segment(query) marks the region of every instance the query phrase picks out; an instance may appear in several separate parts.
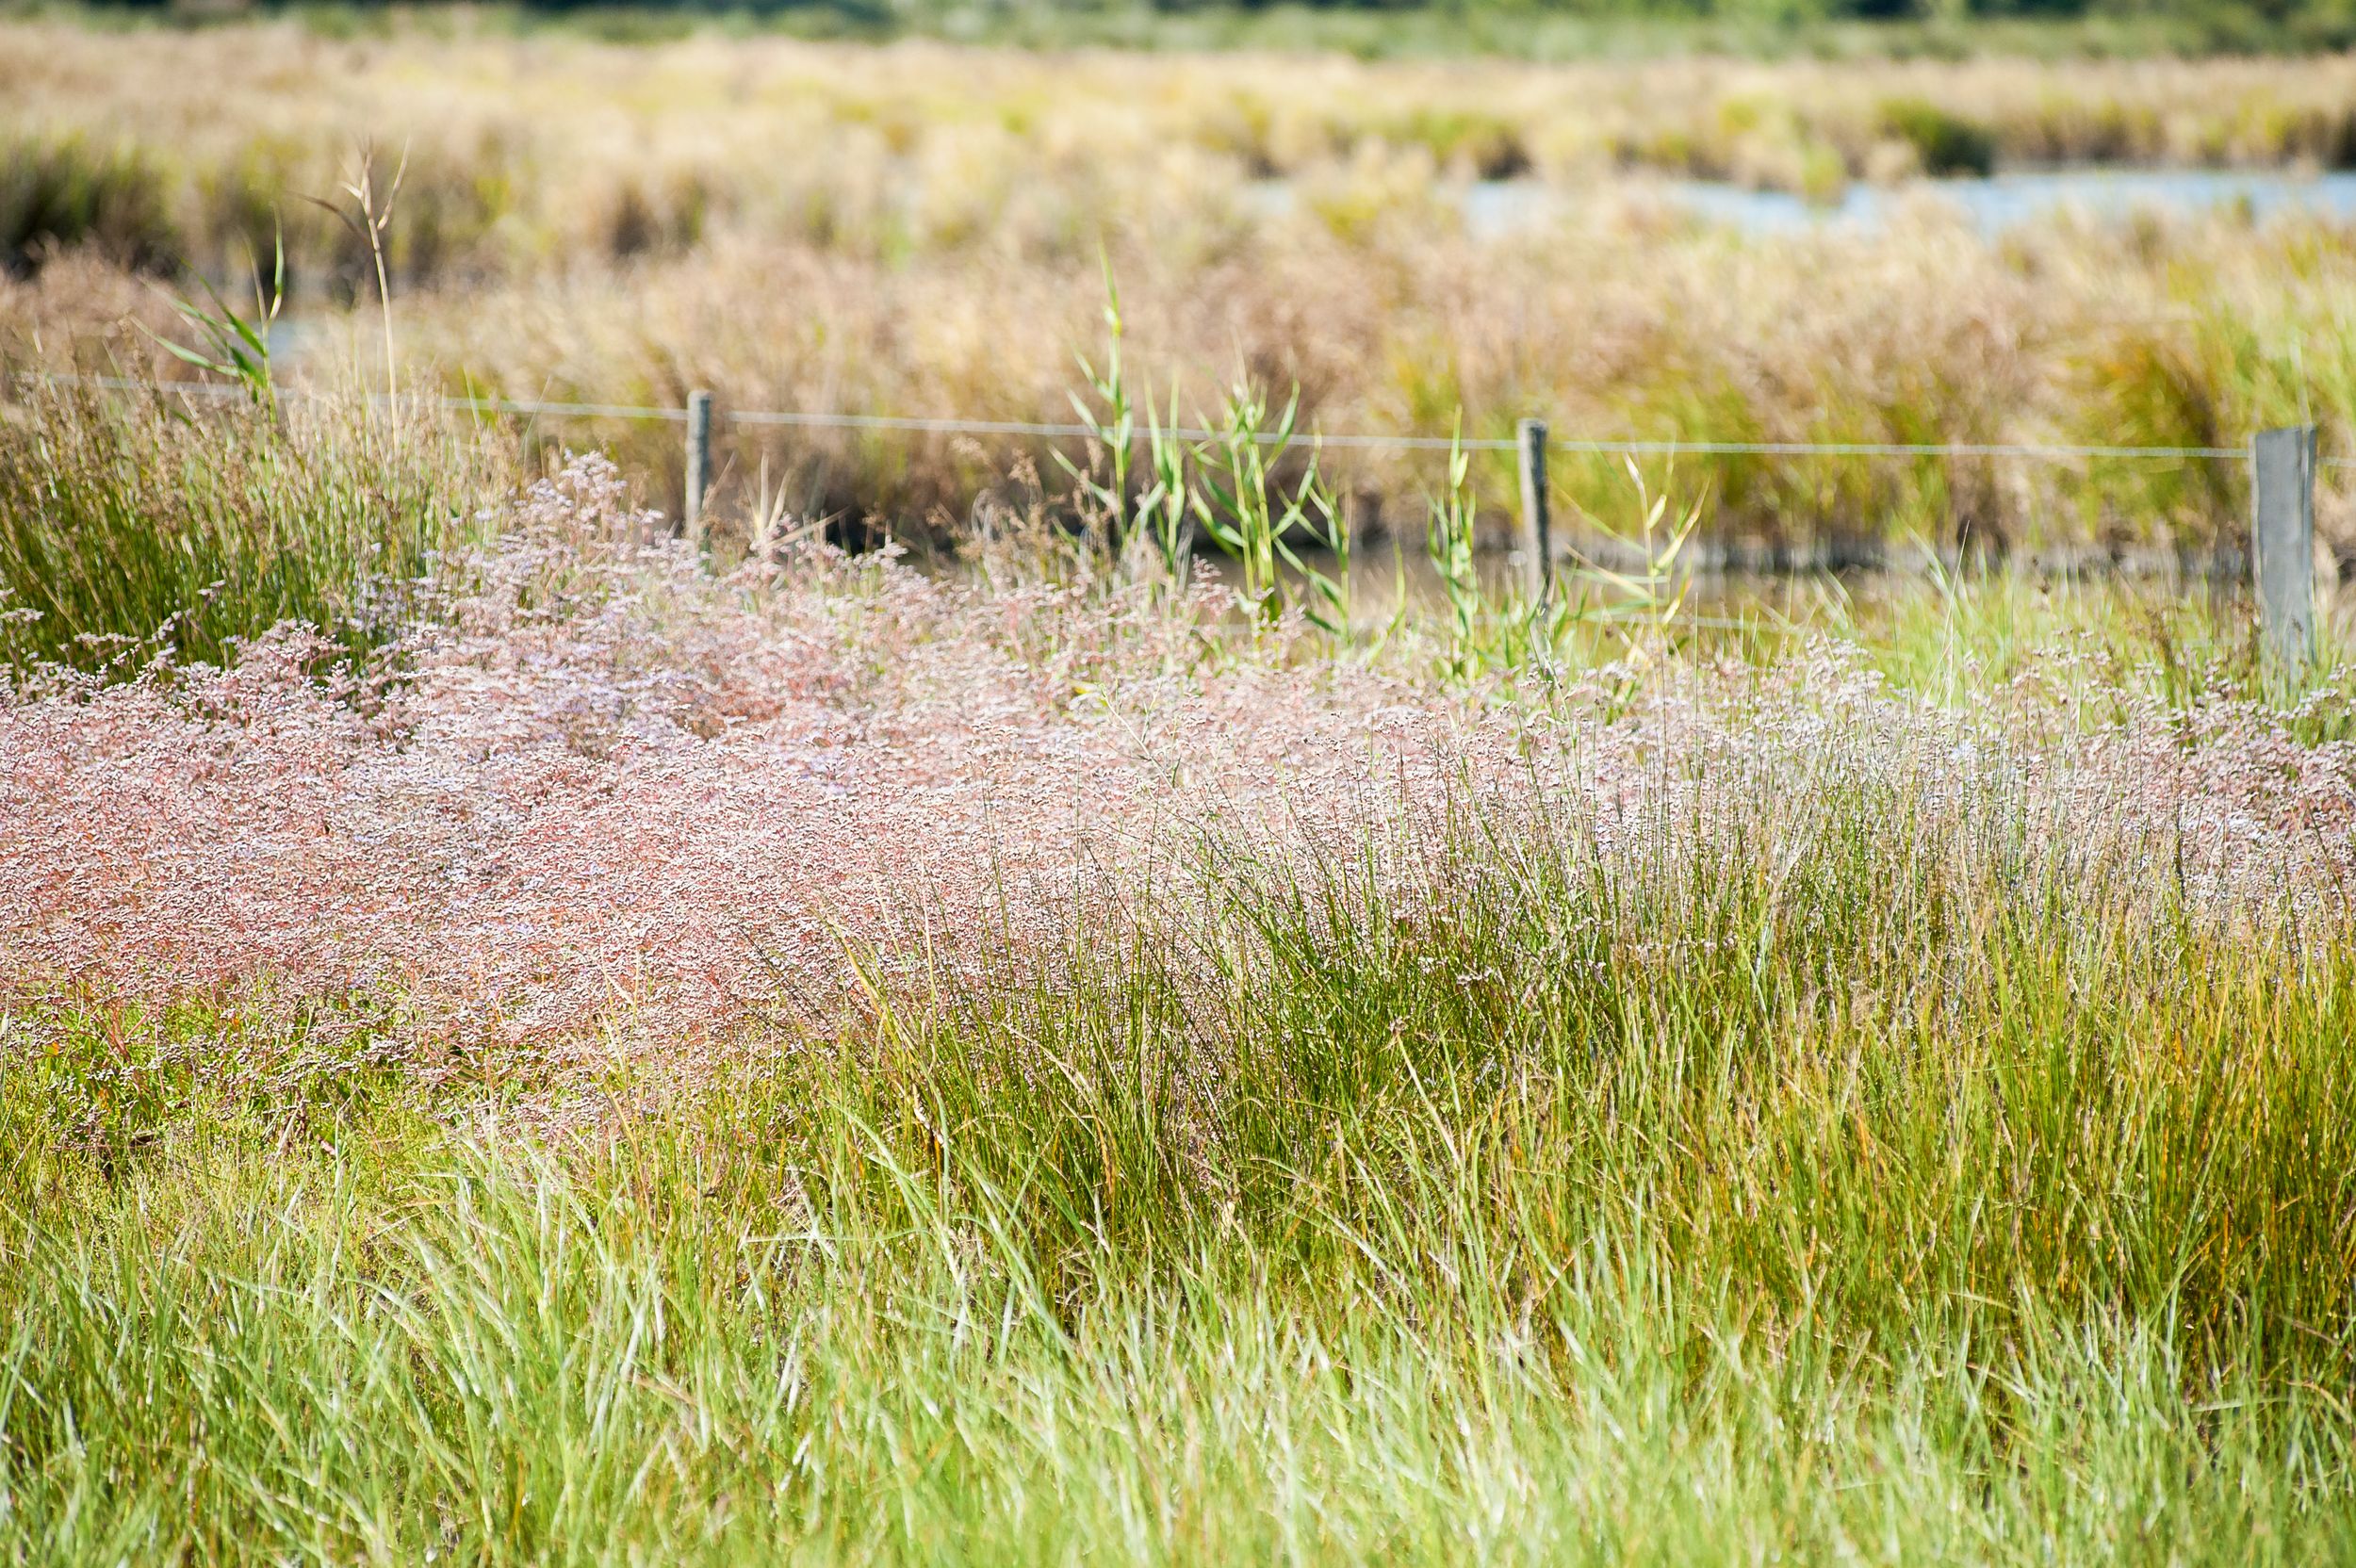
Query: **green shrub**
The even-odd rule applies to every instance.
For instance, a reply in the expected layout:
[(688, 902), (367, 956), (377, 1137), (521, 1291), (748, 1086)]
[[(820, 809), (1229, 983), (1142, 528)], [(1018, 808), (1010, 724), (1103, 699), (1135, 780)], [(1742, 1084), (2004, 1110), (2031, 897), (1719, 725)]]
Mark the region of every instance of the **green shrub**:
[(177, 236), (167, 213), (161, 182), (145, 158), (129, 148), (100, 150), (76, 137), (52, 140), (23, 139), (0, 152), (0, 270), (22, 277), (35, 271), (51, 248), (91, 245), (121, 265), (145, 270), (168, 266), (180, 249)]
[(1897, 99), (1885, 102), (1880, 109), (1884, 132), (1912, 145), (1925, 172), (1933, 176), (1987, 175), (1994, 170), (1996, 139), (1987, 127), (1920, 99)]

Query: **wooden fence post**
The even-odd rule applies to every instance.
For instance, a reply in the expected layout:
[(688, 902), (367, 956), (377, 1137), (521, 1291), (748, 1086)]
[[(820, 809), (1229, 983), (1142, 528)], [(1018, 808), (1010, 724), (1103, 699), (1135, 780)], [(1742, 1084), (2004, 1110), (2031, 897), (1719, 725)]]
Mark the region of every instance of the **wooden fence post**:
[(1542, 420), (1525, 417), (1517, 426), (1517, 449), (1521, 505), (1522, 547), (1526, 556), (1529, 591), (1533, 601), (1544, 597), (1550, 588), (1552, 577), (1546, 462), (1548, 426)]
[(2314, 653), (2315, 627), (2313, 548), (2315, 432), (2312, 426), (2264, 430), (2251, 437), (2252, 507), (2252, 559), (2260, 621), (2269, 651), (2285, 666), (2303, 666)]
[(686, 428), (686, 457), (683, 511), (683, 532), (690, 543), (700, 548), (703, 543), (703, 504), (711, 475), (712, 393), (698, 388), (688, 395)]

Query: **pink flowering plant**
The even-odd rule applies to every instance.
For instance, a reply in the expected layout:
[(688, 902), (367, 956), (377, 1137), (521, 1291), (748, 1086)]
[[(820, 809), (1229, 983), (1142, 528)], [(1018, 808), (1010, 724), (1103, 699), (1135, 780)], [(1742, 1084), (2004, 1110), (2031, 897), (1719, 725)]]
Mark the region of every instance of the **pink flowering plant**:
[(618, 472), (589, 456), (529, 486), (484, 542), (446, 552), (412, 588), (403, 626), (374, 658), (355, 665), (319, 629), (286, 622), (204, 664), (165, 647), (125, 679), (38, 663), (19, 669), (0, 708), (0, 936), (19, 999), (85, 988), (120, 997), (397, 995), (417, 1040), (580, 1041), (614, 1021), (678, 1051), (777, 1007), (825, 1007), (845, 995), (845, 945), (945, 954), (979, 937), (1053, 947), (1072, 901), (1153, 875), (1168, 891), (1185, 841), (1238, 833), (1276, 861), (1393, 860), (1439, 820), (1576, 825), (1613, 878), (1700, 864), (1779, 866), (1840, 814), (1879, 802), (1894, 863), (1932, 854), (1968, 873), (1984, 846), (2019, 845), (2023, 877), (2100, 872), (2087, 894), (2167, 887), (2170, 906), (2205, 920), (2343, 928), (2356, 806), (2348, 743), (2303, 743), (2280, 711), (2221, 694), (2173, 707), (2129, 696), (2094, 720), (2031, 671), (1954, 708), (1889, 690), (1852, 644), (1817, 640), (1763, 667), (1661, 663), (1630, 703), (1627, 667), (1458, 683), (1425, 676), (1404, 642), (1363, 657), (1300, 624), (1238, 633), (1223, 590), (1201, 584), (1176, 598), (1113, 570), (957, 580), (806, 541), (715, 580), (626, 499)]
[(1487, 612), (1321, 625), (1137, 550), (1063, 531), (1027, 481), (977, 507), (970, 559), (940, 571), (784, 525), (715, 569), (591, 455), (551, 466), (406, 568), (368, 640), (294, 615), (208, 644), (136, 619), (105, 661), (16, 651), (0, 690), (0, 1541), (81, 1559), (532, 1561), (588, 1542), (651, 1560), (735, 1561), (771, 1550), (924, 1558), (954, 1538), (986, 1558), (1562, 1558), (1673, 1539), (1710, 1558), (2109, 1560), (2128, 1496), (2172, 1540), (2280, 1539), (2300, 1560), (2343, 1542), (2356, 1436), (2338, 1394), (2356, 1371), (2355, 751), (2336, 675), (2286, 706), (2221, 652), (2152, 669), (2134, 641), (1971, 636), (1951, 603), (1931, 644), (1831, 629), (1711, 635), (1697, 616), (1528, 617), (1470, 658)]

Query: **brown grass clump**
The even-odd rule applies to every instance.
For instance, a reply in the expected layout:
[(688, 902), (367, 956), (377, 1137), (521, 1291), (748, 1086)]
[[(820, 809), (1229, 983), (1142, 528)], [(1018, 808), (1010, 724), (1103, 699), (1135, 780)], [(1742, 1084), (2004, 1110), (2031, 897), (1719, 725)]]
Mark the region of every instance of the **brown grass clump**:
[[(1934, 204), (1905, 214), (1886, 231), (1742, 240), (1671, 220), (1635, 195), (1584, 221), (1493, 242), (1399, 220), (1343, 235), (1312, 214), (1259, 224), (1200, 254), (1125, 243), (1110, 252), (1124, 302), (1134, 386), (1165, 400), (1176, 375), (1189, 418), (1207, 414), (1235, 375), (1301, 393), (1305, 430), (1445, 433), (1462, 408), (1469, 434), (1505, 436), (1522, 413), (1545, 414), (1562, 436), (1780, 441), (2238, 447), (2254, 428), (2315, 418), (2329, 455), (2352, 449), (2356, 343), (2345, 302), (2356, 282), (2356, 243), (2329, 224), (2209, 220), (2117, 229), (2055, 223), (1988, 240)], [(1070, 421), (1075, 350), (1096, 350), (1104, 294), (1097, 260), (928, 254), (888, 265), (806, 244), (737, 236), (671, 258), (404, 294), (396, 310), (405, 363), (432, 372), (447, 393), (678, 407), (695, 386), (713, 388), (723, 407)], [(2201, 550), (2238, 535), (2244, 490), (2233, 464), (1731, 458), (1685, 459), (1654, 479), (1707, 499), (1710, 533), (1792, 547), (1914, 537), (2036, 547), (2080, 542)], [(717, 509), (740, 516), (762, 481), (810, 514), (889, 518), (903, 533), (963, 517), (975, 493), (1008, 467), (1010, 444), (895, 433), (728, 428)], [(129, 320), (171, 331), (161, 293), (79, 257), (0, 288), (0, 357), (106, 373), (187, 373)], [(1415, 529), (1438, 467), (1427, 457), (1334, 452), (1364, 524)], [(311, 313), (297, 323), (296, 363), (337, 382), (382, 364), (372, 314)], [(548, 426), (549, 435), (607, 440), (675, 511), (679, 458), (672, 426)], [(1615, 459), (1559, 457), (1560, 507), (1575, 525), (1624, 525), (1628, 487)], [(2342, 548), (2356, 543), (2338, 469), (2325, 470), (2324, 530)], [(1475, 474), (1493, 516), (1511, 511), (1512, 475), (1486, 457)]]

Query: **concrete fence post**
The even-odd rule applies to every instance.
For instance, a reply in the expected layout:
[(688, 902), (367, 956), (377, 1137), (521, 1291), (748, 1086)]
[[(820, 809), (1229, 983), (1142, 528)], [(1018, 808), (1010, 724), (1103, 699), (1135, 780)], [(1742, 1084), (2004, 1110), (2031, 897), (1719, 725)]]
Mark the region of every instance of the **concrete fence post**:
[(2303, 666), (2313, 654), (2315, 634), (2313, 562), (2315, 433), (2312, 426), (2264, 430), (2251, 437), (2253, 574), (2262, 629), (2269, 651), (2285, 666)]
[(1525, 418), (1517, 426), (1517, 451), (1521, 503), (1522, 545), (1526, 560), (1529, 591), (1533, 600), (1543, 597), (1550, 588), (1552, 576), (1546, 457), (1548, 427), (1543, 420)]
[(698, 389), (690, 392), (687, 405), (685, 478), (682, 517), (684, 537), (699, 548), (703, 543), (703, 505), (711, 476), (712, 394), (708, 390)]

